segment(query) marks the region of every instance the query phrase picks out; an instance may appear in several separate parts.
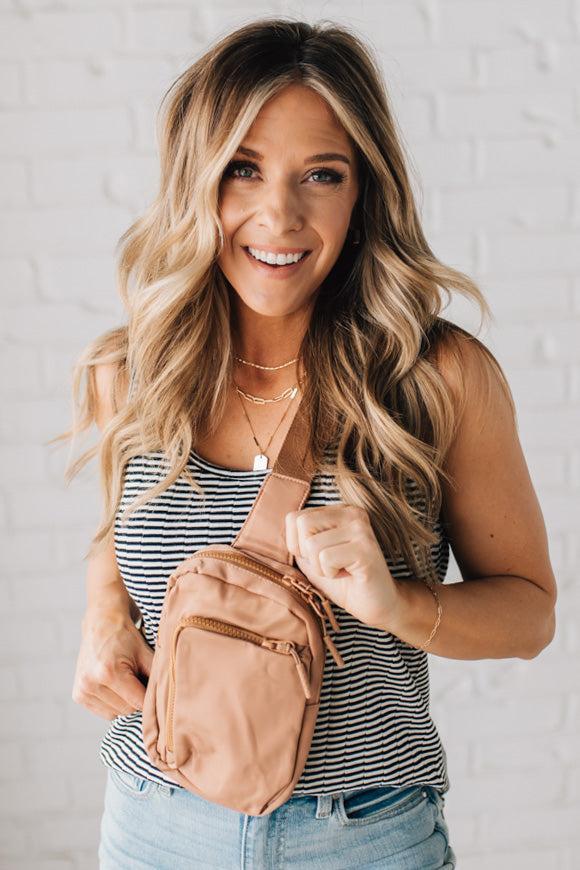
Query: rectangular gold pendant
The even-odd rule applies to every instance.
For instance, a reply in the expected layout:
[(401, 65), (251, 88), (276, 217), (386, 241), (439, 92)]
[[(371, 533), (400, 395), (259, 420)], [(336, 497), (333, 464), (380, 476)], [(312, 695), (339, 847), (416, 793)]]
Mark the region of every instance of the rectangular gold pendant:
[(254, 456), (253, 470), (263, 470), (268, 468), (268, 457), (262, 454), (258, 454)]

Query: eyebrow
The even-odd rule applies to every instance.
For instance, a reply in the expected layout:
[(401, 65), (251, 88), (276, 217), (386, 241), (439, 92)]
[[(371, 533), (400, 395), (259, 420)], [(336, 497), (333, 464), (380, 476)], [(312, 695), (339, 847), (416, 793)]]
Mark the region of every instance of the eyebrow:
[[(314, 154), (304, 160), (305, 164), (314, 162), (331, 161), (338, 161), (343, 162), (349, 166), (351, 165), (350, 159), (344, 154), (337, 152), (324, 152), (322, 153)], [(259, 160), (263, 159), (263, 155), (252, 149), (243, 146), (239, 146), (237, 151), (244, 154), (249, 157), (252, 157)]]

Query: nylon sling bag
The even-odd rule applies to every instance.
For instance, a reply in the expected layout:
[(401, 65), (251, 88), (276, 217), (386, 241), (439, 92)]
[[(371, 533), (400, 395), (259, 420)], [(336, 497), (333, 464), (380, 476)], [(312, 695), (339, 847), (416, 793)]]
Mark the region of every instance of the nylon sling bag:
[(345, 663), (330, 637), (327, 622), (334, 631), (340, 630), (330, 602), (295, 565), (286, 545), (285, 514), (302, 508), (307, 499), (314, 470), (308, 447), (308, 427), (301, 402), (273, 467), (264, 480), (250, 511), (233, 543), (200, 548), (176, 567), (168, 580), (143, 710), (143, 736), (147, 753), (156, 766), (189, 791), (208, 800), (246, 814), (260, 816), (269, 814), (289, 798), (304, 768), (314, 732), (327, 649), (341, 668)]

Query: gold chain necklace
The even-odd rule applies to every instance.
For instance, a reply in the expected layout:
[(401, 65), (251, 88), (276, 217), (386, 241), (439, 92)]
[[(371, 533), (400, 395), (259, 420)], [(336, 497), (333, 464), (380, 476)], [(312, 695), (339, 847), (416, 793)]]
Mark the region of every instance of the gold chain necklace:
[[(271, 399), (266, 399), (244, 392), (237, 384), (234, 379), (234, 384), (238, 394), (242, 395), (247, 399), (257, 404), (267, 404), (277, 402), (287, 398), (293, 399), (298, 386), (289, 387), (277, 396)], [(243, 364), (263, 370), (267, 370), (272, 371), (284, 368), (296, 362), (298, 358), (294, 358), (286, 363), (276, 366), (265, 366), (253, 363), (237, 356), (234, 358)]]
[[(275, 435), (286, 416), (290, 407), (290, 403), (296, 395), (298, 390), (297, 384), (284, 390), (281, 394), (270, 399), (265, 399), (246, 392), (240, 389), (234, 379), (234, 385), (245, 416), (252, 432), (253, 439), (260, 453), (254, 456), (253, 470), (263, 470), (268, 468), (268, 457), (266, 453)], [(286, 398), (291, 399), (285, 411), (271, 436), (264, 450), (259, 443), (251, 421), (242, 400), (242, 396), (256, 404), (264, 405), (278, 402)], [(283, 364), (275, 366), (266, 366), (250, 362), (240, 357), (235, 356), (236, 361), (248, 366), (263, 370), (274, 371), (287, 367), (298, 361), (297, 357)], [(303, 381), (299, 379), (299, 385)]]
[[(242, 400), (240, 393), (244, 394), (236, 387), (236, 391), (244, 413), (251, 429), (254, 442), (258, 448), (259, 453), (254, 456), (253, 471), (268, 469), (268, 457), (266, 453), (276, 433), (287, 414), (290, 407), (290, 402), (271, 436), (265, 449), (262, 449), (258, 441), (249, 416)], [(298, 390), (298, 385), (291, 389), (290, 401), (294, 398)], [(302, 381), (299, 381), (301, 386)]]
[(247, 399), (257, 404), (266, 404), (275, 403), (286, 398), (293, 399), (298, 388), (297, 384), (288, 388), (276, 397), (269, 399), (262, 398), (245, 392), (240, 389), (234, 380), (234, 383), (237, 393), (242, 395)]
[(263, 370), (267, 370), (272, 371), (287, 367), (288, 366), (297, 361), (298, 358), (293, 359), (286, 363), (276, 366), (265, 366), (253, 363), (236, 356), (235, 359), (243, 364), (247, 365)]

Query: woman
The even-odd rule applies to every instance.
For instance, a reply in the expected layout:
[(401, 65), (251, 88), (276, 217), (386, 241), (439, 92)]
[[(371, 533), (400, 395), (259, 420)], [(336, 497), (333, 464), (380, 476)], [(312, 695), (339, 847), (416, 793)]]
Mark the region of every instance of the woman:
[[(93, 341), (77, 365), (72, 389), (83, 414), (72, 435), (96, 421), (103, 433), (99, 444), (70, 467), (69, 479), (98, 451), (105, 511), (89, 552), (86, 605), (73, 700), (112, 722), (100, 746), (108, 777), (99, 851), (102, 867), (452, 868), (456, 861), (443, 811), (449, 785), (445, 752), (430, 714), (427, 652), (455, 659), (534, 657), (553, 639), (556, 591), (543, 520), (518, 438), (512, 394), (498, 362), (477, 338), (440, 317), (442, 290), (456, 289), (490, 313), (480, 291), (467, 276), (439, 262), (424, 239), (403, 155), (377, 63), (359, 39), (344, 28), (283, 20), (253, 21), (222, 39), (179, 77), (169, 91), (160, 138), (160, 191), (150, 210), (124, 233), (118, 276), (129, 323)], [(300, 402), (308, 411), (317, 470), (305, 508), (286, 515), (287, 546), (303, 573), (331, 599), (341, 629), (334, 639), (346, 666), (340, 669), (327, 653), (320, 708), (308, 760), (291, 798), (267, 816), (249, 816), (200, 798), (153, 765), (143, 745), (141, 712), (168, 575), (188, 554), (209, 543), (230, 543), (237, 534), (284, 439)], [(465, 582), (443, 586), (451, 544)], [(86, 369), (89, 387), (81, 404), (80, 379)]]

